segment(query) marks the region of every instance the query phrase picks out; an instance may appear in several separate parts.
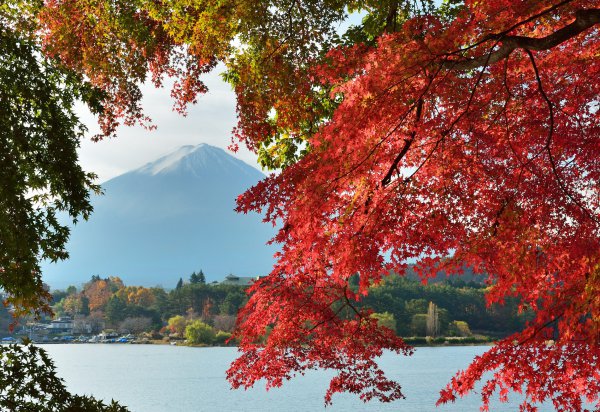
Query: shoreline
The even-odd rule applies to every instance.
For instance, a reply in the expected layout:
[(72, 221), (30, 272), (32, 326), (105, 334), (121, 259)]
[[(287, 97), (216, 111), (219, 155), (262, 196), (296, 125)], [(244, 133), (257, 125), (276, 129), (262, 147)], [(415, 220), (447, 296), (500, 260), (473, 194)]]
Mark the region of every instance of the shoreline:
[[(41, 345), (115, 345), (119, 346), (124, 345), (150, 345), (171, 346), (197, 348), (223, 348), (227, 347), (236, 348), (238, 345), (218, 345), (175, 343), (176, 342), (165, 342), (161, 340), (153, 340), (155, 341), (121, 343), (103, 342), (32, 342), (31, 343), (36, 346)], [(455, 342), (433, 343), (421, 343), (407, 342), (410, 346), (417, 347), (443, 347), (466, 346), (493, 346), (495, 341), (478, 341), (476, 342)], [(17, 344), (23, 344), (23, 342), (16, 342), (12, 343), (2, 343), (2, 345)]]

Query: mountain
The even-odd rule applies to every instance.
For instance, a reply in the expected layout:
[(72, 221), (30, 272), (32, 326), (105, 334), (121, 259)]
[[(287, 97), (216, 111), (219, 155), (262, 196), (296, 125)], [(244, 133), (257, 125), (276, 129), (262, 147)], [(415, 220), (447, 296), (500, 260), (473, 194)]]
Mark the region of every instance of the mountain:
[(274, 234), (274, 229), (268, 224), (261, 223), (261, 216), (237, 214), (234, 210), (236, 197), (264, 177), (262, 173), (218, 148), (205, 144), (195, 146), (185, 146), (140, 168), (111, 179), (102, 185), (104, 195), (93, 197), (94, 212), (89, 220), (78, 224), (73, 228), (68, 246), (71, 259), (53, 264), (45, 262), (42, 267), (44, 280), (54, 288), (62, 288), (71, 284), (78, 285), (90, 279), (92, 275), (121, 277), (126, 284), (135, 285), (174, 287), (180, 277), (187, 279), (192, 272), (202, 269), (209, 281), (220, 280), (230, 273), (240, 276), (256, 276), (268, 273), (273, 263), (274, 247), (265, 244)]

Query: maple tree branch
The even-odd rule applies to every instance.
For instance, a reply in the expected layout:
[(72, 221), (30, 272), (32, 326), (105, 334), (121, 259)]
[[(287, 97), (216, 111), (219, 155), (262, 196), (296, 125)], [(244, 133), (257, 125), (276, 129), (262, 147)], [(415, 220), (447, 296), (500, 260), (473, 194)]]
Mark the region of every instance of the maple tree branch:
[[(335, 320), (343, 309), (345, 308), (345, 305), (341, 305), (331, 316), (318, 322), (312, 326), (306, 331), (309, 332), (309, 333), (326, 323), (333, 321), (335, 322)], [(333, 299), (335, 300), (328, 304), (328, 308), (329, 307), (334, 303), (339, 301), (339, 299)]]
[(535, 338), (540, 332), (553, 325), (558, 328), (558, 321), (564, 316), (564, 312), (561, 312), (559, 315), (541, 325), (540, 325), (534, 329), (528, 337), (518, 342), (518, 346), (523, 345), (528, 342)]
[(386, 22), (384, 30), (385, 33), (392, 33), (396, 31), (396, 23), (398, 12), (398, 3), (399, 2), (395, 1), (391, 4), (386, 18)]
[(441, 133), (441, 137), (435, 143), (433, 148), (417, 168), (411, 175), (404, 179), (404, 183), (408, 183), (421, 169), (429, 160), (433, 155), (439, 146), (442, 141), (450, 134), (456, 125), (468, 112), (470, 108), (476, 93), (478, 87), (482, 80), (485, 70), (489, 64), (489, 60), (492, 54), (491, 49), (487, 56), (487, 60), (485, 61), (473, 88), (470, 94), (470, 96), (465, 109), (454, 119), (449, 128), (445, 130)]
[(589, 29), (600, 22), (600, 9), (582, 9), (575, 12), (575, 20), (568, 25), (545, 37), (539, 38), (534, 38), (523, 36), (507, 36), (503, 33), (499, 35), (488, 36), (485, 41), (495, 39), (502, 42), (502, 46), (497, 50), (492, 53), (469, 59), (463, 60), (447, 60), (442, 64), (449, 69), (456, 70), (468, 70), (477, 68), (488, 64), (492, 64), (506, 58), (516, 49), (521, 49), (539, 51), (549, 50)]
[[(412, 131), (410, 139), (404, 139), (405, 143), (402, 149), (398, 155), (397, 155), (385, 176), (384, 177), (381, 182), (381, 187), (386, 187), (390, 183), (393, 174), (397, 169), (398, 164), (408, 151), (413, 142), (416, 135), (416, 131)], [(420, 98), (417, 104), (416, 108), (415, 125), (421, 120), (422, 114), (423, 100), (424, 99)]]
[(494, 39), (498, 39), (502, 38), (512, 31), (519, 27), (531, 22), (543, 16), (553, 12), (557, 10), (561, 7), (572, 2), (574, 0), (565, 0), (553, 5), (530, 17), (524, 20), (518, 22), (512, 25), (512, 26), (501, 32), (487, 35), (478, 41), (463, 48), (457, 50), (449, 54), (453, 55), (457, 55), (464, 52), (474, 48), (490, 40)]
[(393, 174), (397, 169), (397, 166), (401, 159), (405, 156), (413, 142), (415, 138), (411, 137), (410, 139), (404, 139), (405, 144), (400, 152), (394, 160), (388, 171), (384, 177), (381, 182), (381, 186), (386, 187), (391, 181)]
[[(308, 329), (307, 332), (311, 332), (322, 325), (331, 321), (335, 321), (338, 316), (344, 308), (348, 307), (352, 309), (360, 320), (364, 317), (361, 314), (351, 302), (348, 298), (347, 293), (348, 288), (346, 284), (343, 290), (343, 296), (345, 301), (341, 303), (343, 303), (332, 315), (327, 318), (320, 321), (315, 324)], [(342, 301), (339, 297), (335, 297), (326, 307), (331, 307), (334, 303)]]
[[(416, 135), (416, 131), (412, 131), (410, 139), (405, 139), (405, 144), (400, 152), (396, 157), (393, 162), (388, 171), (384, 177), (381, 182), (381, 187), (386, 187), (390, 183), (393, 174), (397, 169), (398, 164), (408, 151), (413, 142)], [(423, 99), (422, 97), (417, 101), (415, 120), (415, 126), (420, 121), (422, 116)]]
[(498, 226), (499, 228), (500, 222), (500, 218), (508, 205), (510, 200), (507, 196), (502, 202), (500, 207), (495, 216), (494, 222), (492, 225), (492, 231), (493, 229), (492, 235), (496, 237)]
[(344, 293), (343, 295), (346, 302), (346, 305), (352, 309), (355, 313), (359, 319), (362, 319), (363, 317), (355, 307), (350, 301), (348, 298), (347, 294), (347, 290), (348, 288), (346, 284), (344, 287)]
[(557, 166), (553, 155), (551, 149), (555, 121), (553, 105), (544, 89), (537, 65), (534, 57), (530, 50), (526, 49), (525, 50), (529, 57), (533, 67), (539, 91), (548, 107), (549, 113), (549, 118), (550, 122), (548, 136), (546, 140), (545, 149), (549, 158), (553, 174), (555, 177), (558, 185), (565, 195), (578, 207), (593, 221), (596, 223), (600, 223), (598, 219), (572, 194), (564, 184), (560, 176), (559, 177)]

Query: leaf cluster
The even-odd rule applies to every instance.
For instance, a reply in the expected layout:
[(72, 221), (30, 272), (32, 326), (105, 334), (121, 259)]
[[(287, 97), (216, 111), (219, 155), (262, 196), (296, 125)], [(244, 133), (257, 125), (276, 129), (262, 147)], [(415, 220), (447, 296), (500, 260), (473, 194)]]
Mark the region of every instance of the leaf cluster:
[(80, 100), (88, 104), (92, 111), (101, 111), (100, 99), (103, 93), (85, 81), (82, 74), (78, 74), (43, 56), (38, 40), (27, 29), (35, 25), (31, 20), (35, 14), (35, 3), (10, 1), (3, 3), (0, 9), (0, 140), (0, 269), (0, 284), (19, 314), (31, 310), (47, 310), (47, 294), (42, 284), (39, 265), (40, 258), (54, 261), (68, 257), (65, 245), (70, 231), (59, 217), (61, 213), (75, 221), (81, 218), (87, 219), (92, 210), (89, 193), (100, 189), (93, 182), (95, 176), (82, 170), (78, 162), (77, 149), (85, 131), (74, 112), (75, 101)]
[(127, 408), (114, 401), (107, 405), (102, 401), (89, 396), (74, 395), (68, 392), (62, 379), (57, 377), (55, 367), (52, 361), (44, 350), (29, 343), (21, 345), (13, 344), (0, 346), (0, 406), (3, 410), (37, 412), (128, 412)]

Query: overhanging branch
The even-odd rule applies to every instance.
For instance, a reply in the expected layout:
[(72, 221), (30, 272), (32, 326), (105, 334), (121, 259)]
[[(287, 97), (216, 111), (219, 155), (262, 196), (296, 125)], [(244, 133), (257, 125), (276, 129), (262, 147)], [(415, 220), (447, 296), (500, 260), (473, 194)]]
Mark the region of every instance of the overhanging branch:
[(600, 9), (585, 9), (576, 12), (574, 21), (568, 25), (545, 37), (539, 38), (534, 38), (522, 36), (507, 36), (503, 34), (495, 36), (489, 36), (489, 40), (495, 40), (503, 45), (497, 50), (474, 58), (463, 60), (448, 60), (444, 62), (444, 66), (453, 70), (471, 70), (486, 65), (492, 64), (508, 57), (514, 50), (519, 48), (528, 50), (539, 51), (549, 50), (589, 29), (600, 22)]
[[(405, 139), (405, 144), (400, 152), (396, 157), (393, 162), (385, 176), (381, 182), (381, 186), (385, 187), (391, 182), (393, 174), (398, 168), (398, 164), (407, 153), (415, 138), (416, 132), (413, 131), (409, 139)], [(417, 103), (416, 108), (415, 122), (415, 126), (420, 122), (422, 115), (423, 102), (423, 98), (420, 98)]]

